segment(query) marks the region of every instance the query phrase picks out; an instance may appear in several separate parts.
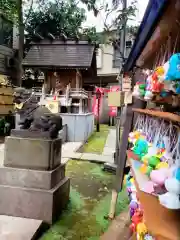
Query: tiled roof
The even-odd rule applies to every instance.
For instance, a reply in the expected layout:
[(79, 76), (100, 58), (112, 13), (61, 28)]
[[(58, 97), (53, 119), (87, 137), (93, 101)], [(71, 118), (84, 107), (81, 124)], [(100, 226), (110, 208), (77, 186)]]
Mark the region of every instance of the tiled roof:
[(32, 46), (23, 61), (23, 66), (28, 67), (44, 67), (67, 68), (75, 68), (79, 67), (84, 68), (90, 68), (92, 63), (93, 55), (95, 50), (95, 46), (85, 41), (79, 42), (69, 41), (65, 42), (58, 40), (51, 41), (45, 40), (43, 40), (39, 43), (33, 43)]

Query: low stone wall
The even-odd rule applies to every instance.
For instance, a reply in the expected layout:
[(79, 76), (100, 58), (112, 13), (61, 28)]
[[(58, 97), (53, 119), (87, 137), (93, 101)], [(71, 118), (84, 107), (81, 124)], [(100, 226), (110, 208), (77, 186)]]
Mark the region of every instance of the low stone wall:
[(70, 142), (85, 142), (93, 132), (94, 130), (94, 117), (93, 113), (77, 114), (60, 113), (60, 117), (61, 116), (63, 121), (63, 125), (67, 125), (67, 141)]

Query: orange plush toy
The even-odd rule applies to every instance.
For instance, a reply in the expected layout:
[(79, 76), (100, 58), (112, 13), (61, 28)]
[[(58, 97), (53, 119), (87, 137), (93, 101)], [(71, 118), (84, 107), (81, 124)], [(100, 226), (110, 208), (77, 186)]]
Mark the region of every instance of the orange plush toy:
[(163, 84), (159, 81), (157, 72), (154, 72), (152, 76), (152, 92), (156, 92), (157, 93), (161, 92), (162, 88), (163, 88)]

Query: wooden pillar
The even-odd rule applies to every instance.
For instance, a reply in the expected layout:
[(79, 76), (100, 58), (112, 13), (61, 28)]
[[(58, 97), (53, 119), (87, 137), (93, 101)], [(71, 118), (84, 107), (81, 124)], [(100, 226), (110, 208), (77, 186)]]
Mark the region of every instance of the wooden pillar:
[(51, 88), (53, 95), (56, 91), (56, 84), (57, 74), (55, 71), (51, 76)]
[(44, 72), (44, 82), (42, 86), (42, 99), (45, 99), (47, 92), (47, 87), (48, 77), (48, 73), (46, 72)]
[(80, 99), (79, 106), (79, 114), (82, 114), (83, 112), (83, 101), (84, 100)]
[(80, 86), (80, 81), (79, 83), (80, 78), (79, 80), (79, 74), (77, 70), (76, 72), (76, 90), (78, 90)]
[(118, 153), (115, 153), (118, 155), (117, 160), (116, 178), (115, 187), (116, 191), (118, 192), (122, 190), (123, 181), (124, 177), (124, 171), (126, 164), (126, 153), (128, 146), (128, 140), (129, 134), (132, 130), (133, 126), (133, 120), (134, 114), (132, 110), (132, 108), (140, 108), (142, 109), (146, 107), (146, 102), (136, 99), (133, 104), (127, 106), (126, 116), (126, 120), (124, 126), (120, 144), (120, 149)]

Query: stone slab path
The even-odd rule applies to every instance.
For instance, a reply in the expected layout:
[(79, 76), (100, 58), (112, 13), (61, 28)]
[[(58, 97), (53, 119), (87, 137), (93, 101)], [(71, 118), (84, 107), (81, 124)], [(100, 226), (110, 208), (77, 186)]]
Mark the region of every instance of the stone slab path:
[(115, 150), (116, 138), (116, 129), (110, 129), (106, 142), (103, 152), (103, 155), (112, 156), (110, 155), (114, 154)]
[(100, 240), (107, 240), (111, 239), (116, 240), (125, 240), (129, 239), (130, 240), (130, 236), (129, 225), (130, 225), (129, 218), (129, 211), (126, 211), (122, 213), (113, 220), (110, 226), (106, 232), (101, 236)]
[(62, 147), (62, 158), (78, 160), (84, 160), (93, 162), (106, 163), (114, 163), (115, 141), (116, 143), (116, 129), (110, 129), (106, 142), (103, 152), (100, 156), (100, 154), (88, 153), (80, 153), (76, 151), (83, 145), (82, 141), (81, 143), (66, 143), (66, 145), (63, 149)]
[(36, 220), (21, 218), (8, 216), (0, 215), (0, 240), (30, 240), (34, 239), (36, 235), (39, 231), (42, 225), (42, 221), (40, 220)]

